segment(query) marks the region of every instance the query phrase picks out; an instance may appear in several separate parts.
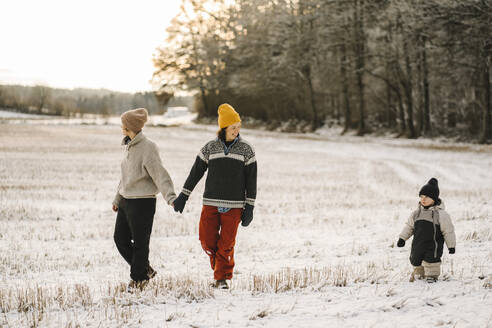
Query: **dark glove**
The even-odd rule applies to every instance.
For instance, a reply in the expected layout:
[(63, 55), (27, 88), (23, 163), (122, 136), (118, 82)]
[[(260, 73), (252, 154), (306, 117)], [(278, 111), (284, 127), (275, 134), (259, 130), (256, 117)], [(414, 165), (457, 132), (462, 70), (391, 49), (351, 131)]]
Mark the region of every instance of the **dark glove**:
[(177, 198), (175, 199), (173, 203), (174, 211), (182, 213), (184, 209), (186, 203), (189, 197), (181, 192)]
[(405, 245), (405, 240), (404, 240), (401, 238), (399, 238), (397, 244), (398, 247), (404, 247)]
[(240, 224), (245, 227), (249, 225), (253, 219), (253, 212), (254, 206), (253, 206), (249, 204), (245, 204), (245, 207), (242, 214), (241, 219), (242, 223)]
[(455, 254), (455, 248), (453, 247), (454, 248), (449, 248), (449, 254)]

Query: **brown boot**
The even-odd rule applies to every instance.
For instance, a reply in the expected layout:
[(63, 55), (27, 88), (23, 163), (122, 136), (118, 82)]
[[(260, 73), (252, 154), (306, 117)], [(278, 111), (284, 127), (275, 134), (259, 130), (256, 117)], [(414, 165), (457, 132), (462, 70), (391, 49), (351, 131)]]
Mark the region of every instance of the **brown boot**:
[(157, 273), (153, 268), (149, 265), (147, 269), (147, 273), (148, 279), (151, 279), (155, 277)]
[(413, 272), (412, 273), (409, 281), (412, 282), (414, 282), (416, 278), (419, 279), (423, 279), (424, 277), (424, 267), (422, 266), (418, 266), (416, 267), (415, 267)]
[(212, 287), (219, 289), (229, 289), (229, 287), (226, 280), (224, 279), (220, 280), (216, 280), (215, 283), (212, 284)]
[(127, 290), (127, 292), (132, 293), (136, 291), (137, 290), (143, 291), (143, 289), (147, 286), (148, 282), (148, 280), (146, 280), (136, 281), (132, 279), (128, 285)]

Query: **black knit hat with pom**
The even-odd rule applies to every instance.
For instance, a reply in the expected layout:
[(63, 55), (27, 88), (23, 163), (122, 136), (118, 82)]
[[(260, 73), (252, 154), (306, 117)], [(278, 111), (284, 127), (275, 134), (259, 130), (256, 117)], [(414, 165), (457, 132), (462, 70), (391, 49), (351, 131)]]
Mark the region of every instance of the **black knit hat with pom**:
[(420, 189), (419, 196), (424, 195), (429, 197), (434, 200), (435, 203), (439, 203), (439, 193), (438, 180), (435, 178), (431, 178), (428, 182), (427, 184), (426, 184)]

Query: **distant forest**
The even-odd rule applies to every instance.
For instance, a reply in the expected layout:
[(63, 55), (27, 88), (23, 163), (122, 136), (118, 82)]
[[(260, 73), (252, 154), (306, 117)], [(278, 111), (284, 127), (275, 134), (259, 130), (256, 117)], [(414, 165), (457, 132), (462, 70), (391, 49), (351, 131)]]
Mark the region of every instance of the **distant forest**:
[(61, 89), (38, 85), (38, 86), (4, 85), (0, 85), (0, 109), (5, 109), (19, 112), (52, 115), (74, 116), (88, 114), (116, 115), (133, 108), (144, 107), (148, 109), (150, 114), (164, 114), (169, 106), (185, 106), (190, 107), (192, 104), (192, 97), (175, 97), (171, 94), (163, 92), (159, 93), (152, 92), (136, 93), (126, 93), (118, 92), (102, 89), (86, 89), (82, 88), (70, 89)]
[(277, 124), (305, 122), (304, 131), (313, 131), (324, 124), (340, 124), (345, 132), (352, 130), (359, 135), (382, 129), (410, 138), (422, 136), (453, 135), (486, 143), (492, 140), (491, 101), (492, 27), (492, 0), (235, 0), (183, 0), (180, 14), (172, 21), (166, 42), (154, 59), (156, 70), (154, 78), (169, 92), (179, 89), (197, 91), (196, 108), (201, 117), (215, 117), (217, 105), (228, 101), (244, 115), (270, 123), (273, 127)]

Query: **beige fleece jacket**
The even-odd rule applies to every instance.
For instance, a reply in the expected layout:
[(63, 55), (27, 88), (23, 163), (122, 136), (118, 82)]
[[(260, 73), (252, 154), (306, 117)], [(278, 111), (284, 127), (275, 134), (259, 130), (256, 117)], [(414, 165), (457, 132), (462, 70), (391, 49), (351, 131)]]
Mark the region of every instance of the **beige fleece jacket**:
[(119, 207), (119, 203), (122, 198), (132, 199), (141, 198), (151, 198), (160, 192), (168, 204), (172, 205), (176, 197), (172, 180), (167, 171), (162, 164), (157, 145), (153, 142), (145, 137), (141, 131), (131, 140), (127, 143), (128, 138), (123, 139), (123, 146), (126, 142), (125, 154), (121, 164), (121, 177), (113, 204)]
[[(412, 212), (400, 234), (399, 237), (404, 240), (408, 240), (412, 236), (414, 232), (414, 225), (417, 220), (425, 220), (440, 225), (441, 232), (444, 238), (446, 244), (448, 248), (456, 248), (456, 237), (453, 224), (451, 220), (450, 216), (445, 210), (445, 206), (443, 202), (439, 205), (435, 205), (426, 210), (420, 203), (418, 209)], [(439, 214), (435, 223), (432, 216), (432, 211), (438, 211)]]

